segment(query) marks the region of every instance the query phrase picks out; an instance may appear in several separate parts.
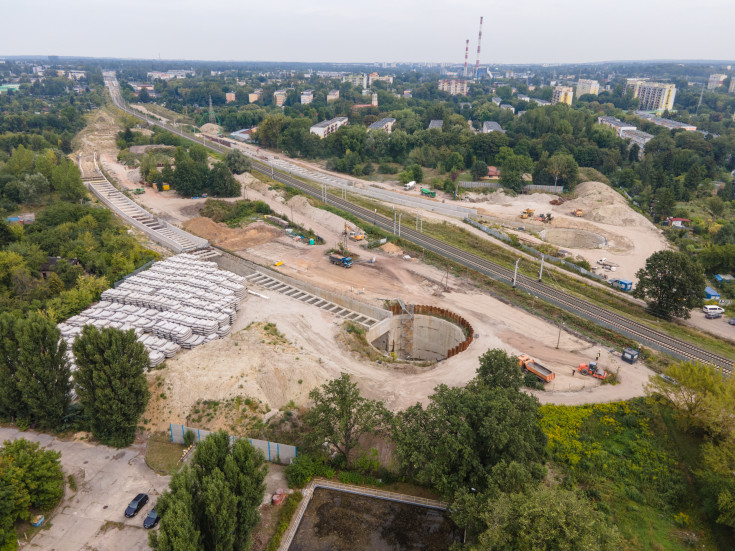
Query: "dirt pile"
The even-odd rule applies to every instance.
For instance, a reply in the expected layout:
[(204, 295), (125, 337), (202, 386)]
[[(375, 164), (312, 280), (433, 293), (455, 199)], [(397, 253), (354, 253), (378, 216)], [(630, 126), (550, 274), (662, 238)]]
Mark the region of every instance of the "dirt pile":
[(208, 124), (204, 124), (201, 128), (201, 131), (208, 134), (215, 135), (219, 134), (221, 131), (221, 127), (215, 124), (211, 123), (206, 123)]
[(604, 183), (591, 181), (579, 184), (575, 190), (575, 199), (567, 202), (562, 206), (571, 211), (580, 207), (583, 211), (585, 219), (606, 224), (629, 227), (633, 226), (642, 227), (652, 227), (652, 223), (643, 216), (631, 209), (624, 197)]
[(286, 202), (287, 206), (293, 208), (294, 211), (307, 217), (312, 221), (325, 227), (331, 231), (339, 234), (343, 232), (345, 227), (345, 222), (349, 226), (353, 225), (340, 217), (332, 213), (312, 206), (304, 196), (297, 195)]
[(391, 255), (403, 255), (403, 249), (395, 244), (388, 242), (378, 247), (383, 251)]
[(209, 218), (199, 217), (184, 222), (184, 229), (208, 240), (212, 243), (226, 249), (237, 251), (246, 249), (267, 243), (283, 235), (282, 230), (264, 222), (255, 222), (244, 228), (231, 228), (224, 224), (215, 222)]

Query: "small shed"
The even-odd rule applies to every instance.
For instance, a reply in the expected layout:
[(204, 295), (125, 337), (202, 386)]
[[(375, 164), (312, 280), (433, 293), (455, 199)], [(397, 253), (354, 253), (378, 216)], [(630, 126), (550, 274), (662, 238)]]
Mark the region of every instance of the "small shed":
[(622, 356), (621, 356), (623, 360), (631, 364), (635, 363), (639, 359), (640, 351), (630, 348), (623, 349)]
[(715, 280), (719, 283), (726, 282), (730, 283), (734, 281), (735, 281), (735, 277), (734, 277), (730, 274), (716, 274), (715, 276)]
[(633, 282), (629, 280), (625, 279), (619, 279), (617, 285), (617, 286), (620, 290), (628, 292), (632, 290), (633, 284)]
[(708, 286), (705, 289), (705, 298), (708, 300), (720, 300), (721, 297), (719, 293), (715, 290)]

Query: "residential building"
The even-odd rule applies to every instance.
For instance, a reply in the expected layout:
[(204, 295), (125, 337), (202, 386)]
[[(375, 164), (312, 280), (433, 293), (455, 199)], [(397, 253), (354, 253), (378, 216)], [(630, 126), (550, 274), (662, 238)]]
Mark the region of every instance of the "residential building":
[(494, 166), (489, 166), (488, 169), (488, 177), (491, 178), (499, 178), (500, 176), (500, 169)]
[(0, 94), (5, 93), (12, 91), (14, 92), (20, 89), (20, 84), (4, 84), (0, 85)]
[(647, 120), (659, 126), (665, 127), (671, 130), (680, 129), (691, 131), (696, 131), (697, 127), (693, 125), (656, 116), (644, 111), (637, 110), (633, 113), (639, 117)]
[(531, 98), (531, 101), (535, 103), (540, 106), (550, 106), (551, 104), (551, 102), (544, 100), (536, 98)]
[(139, 92), (144, 89), (150, 92), (154, 91), (154, 85), (150, 83), (138, 83), (130, 82), (129, 84), (133, 89), (135, 93)]
[[(411, 99), (412, 97), (412, 90), (404, 90), (403, 95), (404, 98), (407, 99)], [(735, 81), (735, 80), (733, 81), (734, 83)]]
[(248, 94), (248, 99), (249, 103), (254, 103), (260, 100), (262, 95), (262, 89), (258, 88), (253, 91), (253, 92)]
[(376, 72), (374, 72), (369, 75), (368, 80), (368, 86), (372, 86), (373, 82), (378, 81), (384, 81), (391, 85), (393, 84), (393, 76), (381, 76)]
[(573, 88), (569, 86), (556, 86), (553, 91), (551, 104), (564, 103), (570, 106), (572, 103), (574, 92)]
[(274, 92), (273, 96), (274, 100), (273, 100), (275, 105), (280, 107), (284, 105), (287, 97), (287, 90), (281, 89)]
[(512, 105), (508, 104), (501, 104), (500, 107), (501, 109), (508, 110), (515, 114), (515, 109)]
[(731, 94), (735, 94), (735, 76), (734, 76), (730, 78), (732, 79), (731, 80), (728, 92)]
[(228, 92), (225, 94), (226, 98), (226, 103), (232, 103), (236, 101), (236, 94), (233, 92)]
[(580, 79), (577, 84), (576, 94), (578, 98), (579, 97), (585, 94), (599, 95), (599, 82), (596, 80)]
[(335, 89), (334, 90), (330, 90), (327, 96), (327, 102), (332, 102), (337, 100), (338, 99), (340, 94), (339, 90)]
[(625, 89), (626, 94), (631, 88), (633, 91), (633, 97), (639, 99), (639, 109), (646, 111), (659, 111), (672, 110), (676, 93), (676, 88), (674, 84), (666, 83), (649, 82), (641, 79), (628, 79)]
[(377, 107), (378, 105), (378, 96), (377, 92), (373, 92), (371, 98), (371, 105)]
[(339, 127), (348, 123), (348, 117), (337, 117), (332, 119), (319, 122), (310, 128), (310, 132), (315, 134), (321, 138), (323, 138), (337, 131)]
[(722, 85), (725, 80), (728, 76), (725, 74), (711, 74), (708, 81), (707, 88), (709, 90), (713, 90)]
[(67, 72), (67, 77), (71, 80), (78, 80), (82, 79), (86, 77), (86, 72), (84, 71), (71, 70)]
[(493, 97), (491, 100), (495, 105), (500, 106), (502, 103), (502, 98), (498, 97)]
[(461, 95), (466, 96), (468, 88), (468, 81), (461, 79), (440, 79), (439, 82), (438, 87), (440, 91), (448, 92), (451, 95)]
[(651, 140), (654, 136), (645, 132), (636, 129), (632, 130), (627, 129), (622, 131), (621, 132), (620, 137), (631, 140), (631, 143), (636, 143), (640, 148), (640, 152), (639, 154), (642, 159), (643, 152), (646, 143)]
[(620, 137), (622, 132), (626, 130), (637, 130), (637, 128), (614, 117), (606, 116), (599, 116), (598, 119), (598, 123), (612, 128), (615, 130), (617, 136)]
[(384, 118), (380, 120), (373, 123), (368, 127), (368, 131), (378, 130), (382, 130), (388, 133), (392, 132), (393, 125), (395, 124), (396, 120), (395, 118)]
[(195, 70), (170, 70), (165, 72), (157, 71), (152, 71), (147, 73), (147, 78), (150, 80), (157, 80), (155, 79), (165, 80), (165, 81), (177, 78), (185, 78), (189, 75), (195, 75)]
[(518, 94), (517, 98), (519, 99), (517, 100), (529, 102), (531, 101), (531, 98), (529, 96), (521, 94)]
[(309, 89), (302, 92), (300, 100), (301, 104), (310, 104), (313, 100), (313, 90)]
[(360, 86), (363, 88), (368, 88), (368, 76), (365, 74), (349, 74), (351, 75), (346, 75), (341, 78), (341, 82), (349, 82), (353, 86)]
[(501, 126), (497, 122), (493, 121), (484, 121), (482, 128), (482, 133), (486, 133), (497, 132), (505, 133)]
[(434, 129), (442, 130), (443, 128), (443, 120), (431, 120), (428, 127), (429, 130)]

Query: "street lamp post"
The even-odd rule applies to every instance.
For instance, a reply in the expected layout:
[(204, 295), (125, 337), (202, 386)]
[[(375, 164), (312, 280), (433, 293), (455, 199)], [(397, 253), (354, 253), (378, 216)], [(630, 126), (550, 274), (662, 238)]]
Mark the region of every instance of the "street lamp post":
[(559, 330), (557, 342), (556, 347), (557, 350), (559, 347), (560, 341), (560, 337), (563, 326), (565, 325), (563, 321), (559, 326)]

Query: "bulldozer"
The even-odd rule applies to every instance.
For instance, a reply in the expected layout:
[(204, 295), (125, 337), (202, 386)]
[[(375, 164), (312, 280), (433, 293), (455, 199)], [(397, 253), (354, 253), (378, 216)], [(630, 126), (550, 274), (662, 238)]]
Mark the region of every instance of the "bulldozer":
[(578, 217), (582, 217), (583, 215), (583, 209), (579, 208), (573, 211), (574, 216)]
[(536, 210), (527, 208), (522, 211), (520, 216), (522, 219), (526, 219), (533, 216), (533, 215), (535, 211)]
[(582, 375), (588, 375), (598, 379), (604, 380), (607, 376), (607, 372), (601, 367), (596, 364), (598, 363), (593, 361), (586, 364), (580, 364), (578, 368), (578, 372)]

